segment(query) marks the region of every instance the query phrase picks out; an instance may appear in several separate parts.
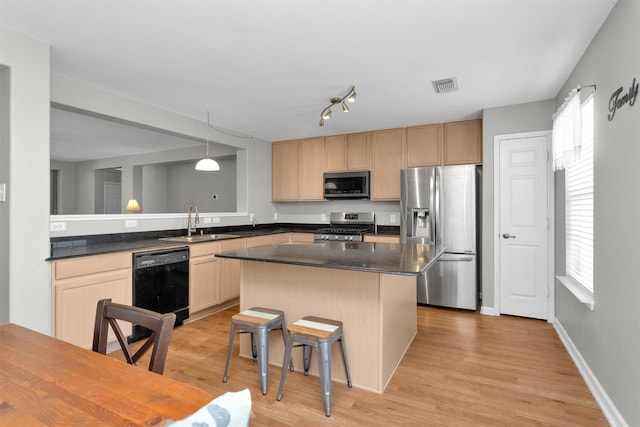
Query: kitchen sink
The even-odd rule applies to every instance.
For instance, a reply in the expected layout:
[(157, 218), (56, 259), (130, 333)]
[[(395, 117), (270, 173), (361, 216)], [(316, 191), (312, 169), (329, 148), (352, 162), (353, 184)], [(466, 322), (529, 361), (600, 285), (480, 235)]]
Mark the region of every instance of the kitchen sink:
[(201, 235), (197, 234), (196, 235), (161, 238), (158, 240), (173, 242), (188, 243), (192, 243), (212, 241), (223, 240), (227, 239), (238, 238), (242, 236), (230, 234), (205, 234)]

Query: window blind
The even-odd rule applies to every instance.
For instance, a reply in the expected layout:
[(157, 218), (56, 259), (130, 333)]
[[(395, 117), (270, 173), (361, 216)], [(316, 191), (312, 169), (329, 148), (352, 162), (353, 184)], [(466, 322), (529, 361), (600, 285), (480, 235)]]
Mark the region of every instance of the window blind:
[(576, 158), (565, 167), (566, 248), (567, 261), (567, 275), (589, 290), (593, 291), (593, 213), (594, 177), (593, 164), (594, 143), (593, 139), (594, 129), (594, 103), (592, 95), (582, 105), (581, 109), (582, 123), (582, 143)]

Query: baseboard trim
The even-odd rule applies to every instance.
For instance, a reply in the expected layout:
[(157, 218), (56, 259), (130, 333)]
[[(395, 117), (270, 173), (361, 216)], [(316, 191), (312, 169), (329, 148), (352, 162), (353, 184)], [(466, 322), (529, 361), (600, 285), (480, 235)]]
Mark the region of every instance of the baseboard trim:
[(570, 337), (556, 317), (553, 325), (558, 335), (574, 362), (592, 394), (603, 412), (605, 417), (611, 426), (628, 427), (628, 425), (621, 414), (613, 403), (593, 372), (591, 370)]
[(484, 315), (499, 316), (500, 314), (494, 307), (481, 306), (480, 313)]

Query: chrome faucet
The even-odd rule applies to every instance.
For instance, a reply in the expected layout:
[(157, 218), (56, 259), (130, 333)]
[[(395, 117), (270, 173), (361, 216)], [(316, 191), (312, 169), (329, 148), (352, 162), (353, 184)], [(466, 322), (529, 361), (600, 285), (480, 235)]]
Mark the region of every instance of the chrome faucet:
[[(195, 205), (190, 205), (188, 212), (188, 219), (187, 230), (188, 236), (191, 236), (192, 232), (196, 232), (197, 230), (196, 226), (199, 222), (199, 214), (197, 205), (193, 204)], [(193, 223), (192, 222), (192, 212), (195, 208), (195, 215)]]

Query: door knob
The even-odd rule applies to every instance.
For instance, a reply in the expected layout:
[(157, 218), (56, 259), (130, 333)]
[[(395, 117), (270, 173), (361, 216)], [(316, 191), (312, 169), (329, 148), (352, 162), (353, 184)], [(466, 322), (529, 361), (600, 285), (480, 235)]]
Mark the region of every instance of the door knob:
[(501, 236), (505, 239), (513, 238), (517, 238), (516, 237), (515, 235), (511, 235), (507, 233), (505, 233)]

